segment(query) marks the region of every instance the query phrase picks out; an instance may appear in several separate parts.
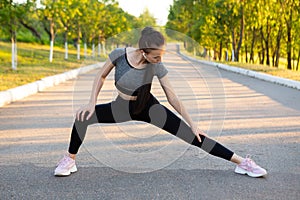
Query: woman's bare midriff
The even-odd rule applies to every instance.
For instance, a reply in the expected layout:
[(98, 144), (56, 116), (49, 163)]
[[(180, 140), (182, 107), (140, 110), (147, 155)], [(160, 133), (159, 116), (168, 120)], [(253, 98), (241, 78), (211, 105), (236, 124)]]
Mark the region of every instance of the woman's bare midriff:
[(137, 96), (133, 96), (125, 94), (118, 90), (117, 90), (120, 97), (125, 100), (135, 101), (137, 98)]

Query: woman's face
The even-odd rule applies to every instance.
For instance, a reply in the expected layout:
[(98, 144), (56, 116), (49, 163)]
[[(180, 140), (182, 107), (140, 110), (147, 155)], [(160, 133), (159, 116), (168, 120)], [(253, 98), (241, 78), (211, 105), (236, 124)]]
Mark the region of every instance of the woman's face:
[(145, 58), (148, 62), (153, 63), (158, 63), (162, 61), (162, 57), (165, 52), (166, 51), (162, 48), (160, 48), (156, 50), (152, 50), (148, 53), (145, 53)]

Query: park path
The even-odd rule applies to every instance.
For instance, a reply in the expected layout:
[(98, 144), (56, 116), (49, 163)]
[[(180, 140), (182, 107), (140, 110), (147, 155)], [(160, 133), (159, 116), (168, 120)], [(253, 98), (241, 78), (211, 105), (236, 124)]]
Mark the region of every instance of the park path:
[[(170, 46), (163, 61), (169, 70), (170, 79), (176, 91), (195, 121), (214, 138), (241, 155), (251, 154), (256, 162), (268, 169), (268, 178), (255, 179), (233, 174), (234, 164), (207, 155), (197, 148), (189, 146), (168, 134), (146, 124), (131, 122), (116, 125), (90, 126), (87, 138), (77, 158), (78, 172), (67, 178), (57, 178), (52, 175), (56, 162), (67, 149), (74, 112), (78, 107), (88, 101), (91, 86), (96, 70), (81, 76), (75, 80), (71, 80), (52, 88), (0, 108), (0, 199), (178, 199), (300, 199), (300, 122), (300, 91), (217, 69), (213, 67), (184, 59), (175, 52), (174, 46)], [(99, 103), (108, 102), (115, 98), (116, 92), (113, 86), (113, 74), (108, 77), (99, 97)], [(162, 103), (168, 105), (156, 79), (153, 85), (153, 92)]]

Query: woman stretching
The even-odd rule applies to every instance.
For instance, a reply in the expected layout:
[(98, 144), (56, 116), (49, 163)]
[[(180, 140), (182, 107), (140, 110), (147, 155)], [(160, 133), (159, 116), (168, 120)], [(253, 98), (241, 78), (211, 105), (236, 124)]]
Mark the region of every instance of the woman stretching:
[[(243, 158), (233, 152), (219, 143), (209, 138), (205, 133), (198, 129), (174, 91), (168, 79), (167, 70), (161, 61), (164, 50), (165, 41), (163, 35), (149, 26), (142, 30), (138, 45), (139, 49), (131, 48), (118, 48), (114, 50), (109, 54), (109, 58), (96, 76), (93, 87), (89, 103), (77, 111), (75, 121), (72, 130), (68, 152), (60, 161), (57, 166), (54, 173), (55, 176), (67, 176), (78, 170), (75, 164), (75, 157), (82, 143), (89, 125), (96, 123), (118, 123), (132, 120), (136, 120), (150, 123), (172, 134), (185, 141), (202, 149), (210, 154), (232, 162), (236, 164), (235, 172), (241, 174), (246, 174), (252, 177), (260, 177), (267, 174), (266, 170), (257, 165), (249, 157)], [(115, 83), (118, 93), (117, 98), (112, 102), (105, 104), (96, 105), (97, 97), (104, 83), (104, 80), (114, 67), (115, 69)], [(169, 103), (183, 118), (185, 122), (163, 105), (150, 93), (153, 76), (157, 76)], [(165, 123), (162, 124), (161, 116), (166, 116)]]

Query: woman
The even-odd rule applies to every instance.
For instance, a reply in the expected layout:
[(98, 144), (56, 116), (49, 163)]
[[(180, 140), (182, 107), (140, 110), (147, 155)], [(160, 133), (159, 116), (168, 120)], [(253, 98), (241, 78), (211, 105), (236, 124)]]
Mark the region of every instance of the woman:
[[(241, 174), (246, 174), (252, 177), (260, 177), (267, 174), (266, 170), (255, 164), (249, 157), (243, 158), (233, 152), (217, 142), (211, 139), (197, 127), (180, 101), (177, 97), (170, 83), (167, 75), (168, 71), (160, 61), (164, 52), (165, 41), (162, 34), (150, 27), (147, 27), (142, 30), (138, 49), (130, 48), (117, 48), (110, 53), (109, 58), (96, 76), (93, 87), (89, 103), (77, 111), (75, 120), (72, 131), (68, 153), (60, 161), (54, 173), (55, 176), (67, 176), (77, 171), (75, 163), (75, 157), (84, 138), (87, 130), (88, 125), (95, 123), (117, 123), (132, 120), (143, 121), (154, 125), (174, 135), (191, 144), (196, 146), (213, 155), (219, 157), (237, 164), (235, 172)], [(115, 85), (118, 91), (118, 97), (111, 103), (96, 105), (97, 97), (104, 83), (105, 79), (114, 67), (115, 69)], [(164, 106), (150, 93), (152, 80), (153, 76), (157, 76), (166, 96), (168, 101), (177, 112), (182, 116), (186, 123)], [(162, 113), (167, 117), (162, 125), (160, 117)], [(155, 108), (155, 112), (151, 111)]]

